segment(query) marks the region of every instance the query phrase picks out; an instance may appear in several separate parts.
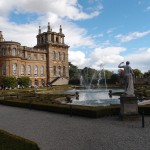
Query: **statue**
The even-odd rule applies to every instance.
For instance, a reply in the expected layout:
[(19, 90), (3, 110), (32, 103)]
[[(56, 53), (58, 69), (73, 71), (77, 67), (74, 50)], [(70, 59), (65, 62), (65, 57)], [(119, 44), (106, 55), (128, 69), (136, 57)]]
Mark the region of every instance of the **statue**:
[(134, 91), (133, 78), (134, 74), (132, 68), (129, 66), (130, 62), (128, 61), (127, 60), (126, 65), (121, 65), (125, 62), (121, 62), (118, 66), (118, 68), (124, 68), (124, 75), (125, 89), (125, 95), (132, 96), (134, 96)]

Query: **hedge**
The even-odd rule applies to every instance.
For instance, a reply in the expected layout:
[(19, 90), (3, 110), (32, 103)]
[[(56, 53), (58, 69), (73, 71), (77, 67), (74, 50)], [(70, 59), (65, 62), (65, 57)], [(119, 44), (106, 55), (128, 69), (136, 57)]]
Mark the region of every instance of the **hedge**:
[(80, 105), (64, 104), (45, 104), (33, 103), (29, 103), (21, 101), (14, 101), (4, 100), (0, 100), (0, 104), (5, 105), (17, 107), (32, 109), (44, 111), (46, 111), (58, 113), (73, 115), (83, 116), (88, 117), (96, 118), (106, 116), (112, 115), (116, 115), (119, 114), (120, 109), (119, 106), (109, 106), (105, 107), (101, 106), (84, 106)]
[[(17, 107), (32, 109), (44, 111), (59, 113), (64, 114), (75, 115), (87, 117), (96, 118), (107, 116), (119, 115), (120, 113), (120, 107), (119, 105), (105, 106), (84, 106), (80, 105), (64, 104), (47, 104), (33, 103), (29, 103), (21, 101), (12, 101), (0, 100), (0, 104), (5, 105), (7, 105)], [(145, 114), (150, 115), (150, 105), (147, 105), (143, 106), (139, 106), (139, 113), (140, 113), (144, 111)]]
[(14, 135), (2, 130), (0, 130), (0, 150), (40, 150), (40, 149), (36, 143), (32, 141), (28, 140), (18, 136)]
[(139, 112), (140, 114), (144, 112), (145, 115), (150, 115), (150, 105), (141, 105), (143, 106), (139, 106)]

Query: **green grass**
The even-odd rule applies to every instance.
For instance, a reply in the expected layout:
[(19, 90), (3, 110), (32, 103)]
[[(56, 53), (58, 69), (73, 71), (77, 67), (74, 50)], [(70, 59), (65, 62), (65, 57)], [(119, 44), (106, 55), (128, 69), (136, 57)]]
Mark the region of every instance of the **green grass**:
[(9, 133), (5, 131), (1, 130), (0, 131), (0, 150), (40, 150), (37, 144), (31, 141), (20, 137)]

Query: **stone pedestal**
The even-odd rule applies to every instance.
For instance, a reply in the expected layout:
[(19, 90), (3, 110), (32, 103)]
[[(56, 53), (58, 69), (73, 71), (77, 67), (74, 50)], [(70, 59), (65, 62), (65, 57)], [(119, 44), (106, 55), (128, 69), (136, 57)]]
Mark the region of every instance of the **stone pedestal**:
[(138, 105), (137, 98), (134, 96), (128, 96), (124, 95), (126, 96), (121, 96), (120, 99), (120, 117), (122, 120), (127, 119), (137, 119), (138, 117)]

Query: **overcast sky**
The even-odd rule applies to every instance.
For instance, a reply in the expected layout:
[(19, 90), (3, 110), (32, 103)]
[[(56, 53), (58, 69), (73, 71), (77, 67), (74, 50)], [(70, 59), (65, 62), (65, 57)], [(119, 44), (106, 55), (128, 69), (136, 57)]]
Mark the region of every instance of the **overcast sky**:
[(150, 70), (150, 0), (0, 0), (0, 29), (3, 33), (5, 40), (11, 40), (19, 42), (23, 45), (31, 47), (36, 46), (36, 36), (38, 32), (38, 26), (41, 26), (42, 32), (46, 31), (48, 22), (50, 22), (53, 31), (58, 32), (59, 30), (59, 26), (62, 25), (63, 32), (65, 35), (65, 43), (69, 45), (69, 61), (80, 68), (87, 66), (99, 69), (100, 64), (104, 64), (104, 68), (111, 70), (116, 70), (119, 63), (123, 61), (130, 61), (133, 69), (137, 68), (144, 72)]

